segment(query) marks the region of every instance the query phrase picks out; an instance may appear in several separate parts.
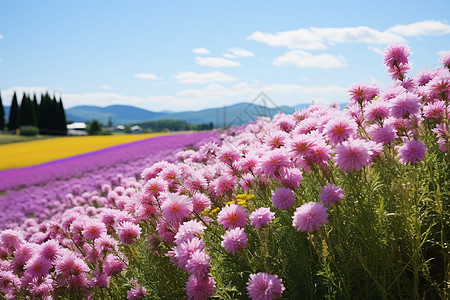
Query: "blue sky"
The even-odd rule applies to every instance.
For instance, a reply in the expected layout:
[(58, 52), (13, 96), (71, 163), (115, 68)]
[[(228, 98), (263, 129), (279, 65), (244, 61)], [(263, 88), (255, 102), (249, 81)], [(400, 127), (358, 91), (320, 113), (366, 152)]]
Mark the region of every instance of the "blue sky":
[(437, 66), (440, 53), (450, 50), (449, 0), (410, 1), (210, 1), (16, 1), (0, 1), (0, 88), (4, 106), (10, 104), (13, 91), (39, 94), (47, 90), (62, 97), (66, 108), (81, 105), (98, 105), (127, 104), (155, 111), (168, 110), (195, 110), (252, 101), (262, 90), (278, 105), (294, 105), (302, 103), (342, 103), (347, 101), (346, 89), (355, 82), (377, 83), (384, 87), (391, 83), (380, 55), (388, 43), (401, 42), (411, 47), (412, 75), (424, 68), (430, 69)]

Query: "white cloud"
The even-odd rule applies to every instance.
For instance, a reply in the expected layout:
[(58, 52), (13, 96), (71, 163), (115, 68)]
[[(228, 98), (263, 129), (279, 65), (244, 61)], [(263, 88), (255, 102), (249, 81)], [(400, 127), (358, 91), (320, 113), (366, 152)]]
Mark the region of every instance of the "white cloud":
[(196, 63), (200, 65), (214, 67), (234, 67), (242, 65), (238, 62), (230, 60), (220, 57), (196, 57)]
[(208, 49), (204, 48), (196, 48), (192, 50), (194, 52), (192, 53), (199, 54), (209, 54), (211, 53)]
[(155, 80), (159, 79), (155, 74), (147, 73), (139, 73), (132, 76), (135, 78), (149, 80)]
[(403, 38), (391, 32), (386, 32), (388, 31), (381, 32), (375, 29), (365, 26), (361, 26), (357, 27), (328, 28), (319, 28), (313, 27), (309, 29), (314, 35), (318, 36), (323, 39), (329, 44), (340, 43), (357, 43), (380, 44), (386, 44), (396, 42), (404, 42)]
[(104, 89), (107, 90), (112, 89), (112, 87), (108, 85), (102, 85), (101, 84), (100, 89)]
[(344, 67), (348, 65), (343, 57), (337, 57), (333, 55), (329, 54), (325, 54), (313, 55), (305, 51), (301, 50), (294, 50), (286, 53), (282, 56), (275, 58), (273, 64), (276, 66), (292, 65), (301, 68), (325, 68), (323, 69)]
[(3, 39), (3, 37), (0, 33), (0, 39)]
[(370, 45), (369, 44), (368, 49), (378, 54), (383, 55), (384, 55), (384, 50), (381, 49), (377, 47)]
[(247, 50), (237, 47), (233, 48), (231, 48), (227, 50), (233, 54), (233, 55), (241, 57), (253, 57), (254, 55), (255, 54)]
[(304, 49), (308, 50), (325, 49), (327, 48), (322, 37), (312, 33), (310, 30), (302, 28), (296, 30), (292, 30), (280, 32), (274, 34), (270, 33), (266, 33), (258, 31), (251, 34), (247, 39), (256, 41), (264, 43), (270, 46), (277, 46), (286, 47), (290, 49)]
[(223, 56), (230, 59), (234, 59), (237, 57), (235, 55), (228, 53), (224, 53)]
[(388, 29), (387, 31), (405, 36), (426, 36), (441, 35), (450, 34), (450, 25), (442, 23), (443, 22), (432, 20), (417, 22), (405, 25), (399, 24), (401, 25), (396, 25)]
[(174, 77), (179, 83), (188, 84), (202, 84), (214, 82), (232, 82), (237, 81), (237, 78), (223, 73), (218, 71), (214, 72), (206, 73), (184, 72), (178, 72)]
[(322, 28), (314, 27), (270, 33), (258, 31), (252, 33), (247, 39), (264, 43), (270, 46), (286, 47), (290, 49), (316, 50), (325, 49), (330, 45), (341, 43), (387, 44), (395, 42), (406, 42), (403, 36), (447, 34), (450, 30), (450, 26), (437, 21), (425, 21), (404, 25), (396, 25), (384, 31), (380, 31), (376, 29), (365, 26), (351, 27), (326, 27)]
[(440, 50), (442, 51), (438, 51), (437, 53), (440, 57), (441, 56), (446, 53), (449, 53), (450, 51), (448, 50)]

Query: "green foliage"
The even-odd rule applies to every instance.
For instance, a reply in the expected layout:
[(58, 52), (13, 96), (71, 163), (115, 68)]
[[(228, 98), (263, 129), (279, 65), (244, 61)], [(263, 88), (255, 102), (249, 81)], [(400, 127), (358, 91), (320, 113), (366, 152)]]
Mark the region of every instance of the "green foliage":
[(28, 125), (24, 125), (20, 127), (20, 135), (25, 136), (35, 136), (39, 134), (39, 130), (36, 126)]
[(103, 127), (101, 123), (97, 120), (92, 120), (91, 122), (87, 123), (87, 130), (90, 135), (97, 135), (101, 133), (103, 129)]
[(4, 107), (2, 102), (1, 93), (0, 94), (0, 131), (2, 131), (6, 128), (5, 127)]
[(165, 130), (170, 131), (198, 130), (209, 130), (213, 129), (213, 123), (196, 125), (197, 124), (191, 124), (185, 121), (181, 120), (159, 120), (157, 121), (150, 121), (133, 124), (131, 125), (138, 125), (147, 130), (157, 132), (161, 132)]
[(14, 92), (12, 101), (10, 109), (8, 126), (8, 130), (10, 131), (14, 131), (19, 128), (19, 107), (18, 105), (16, 93)]

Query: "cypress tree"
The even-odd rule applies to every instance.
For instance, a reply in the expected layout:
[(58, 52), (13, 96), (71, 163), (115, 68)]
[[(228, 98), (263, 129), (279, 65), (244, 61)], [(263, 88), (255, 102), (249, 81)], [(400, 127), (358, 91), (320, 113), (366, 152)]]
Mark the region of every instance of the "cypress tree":
[(14, 92), (12, 101), (10, 109), (9, 117), (8, 130), (10, 131), (14, 131), (19, 128), (19, 109), (17, 99), (16, 92)]
[(53, 97), (50, 101), (49, 112), (48, 110), (49, 116), (49, 123), (50, 125), (49, 129), (51, 130), (52, 134), (59, 134), (57, 133), (58, 129), (58, 107), (57, 103), (56, 98), (54, 95)]
[(3, 103), (2, 104), (1, 92), (0, 94), (0, 131), (3, 131), (5, 127), (4, 108)]
[(23, 94), (20, 106), (19, 107), (19, 127), (23, 125), (31, 125), (30, 122), (30, 114), (31, 110), (30, 109), (30, 105), (28, 96), (24, 93)]
[(67, 123), (65, 112), (61, 97), (60, 96), (58, 104), (60, 120), (59, 122), (60, 126), (61, 133), (62, 135), (66, 135), (67, 133), (67, 127), (66, 123)]
[(44, 94), (41, 94), (39, 107), (38, 110), (38, 118), (37, 116), (38, 122), (38, 128), (40, 129), (40, 133), (43, 134), (44, 134), (45, 124), (44, 125), (45, 119), (45, 98)]
[(33, 118), (35, 122), (35, 126), (38, 126), (38, 105), (37, 101), (36, 94), (34, 94), (32, 102), (32, 104), (34, 116)]

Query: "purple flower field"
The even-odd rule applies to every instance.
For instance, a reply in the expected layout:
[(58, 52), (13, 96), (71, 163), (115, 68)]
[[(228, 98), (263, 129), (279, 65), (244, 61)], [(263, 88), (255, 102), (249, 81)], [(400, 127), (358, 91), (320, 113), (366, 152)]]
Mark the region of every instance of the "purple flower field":
[(217, 140), (217, 134), (213, 132), (202, 132), (193, 134), (181, 134), (156, 137), (115, 146), (88, 153), (29, 167), (0, 171), (0, 229), (11, 228), (22, 222), (28, 217), (33, 217), (33, 222), (47, 219), (70, 207), (74, 206), (73, 199), (66, 199), (66, 195), (80, 196), (84, 193), (100, 189), (102, 185), (118, 185), (124, 178), (138, 176), (145, 167), (161, 160), (174, 161), (174, 154), (186, 147), (191, 146), (195, 147), (208, 140)]

